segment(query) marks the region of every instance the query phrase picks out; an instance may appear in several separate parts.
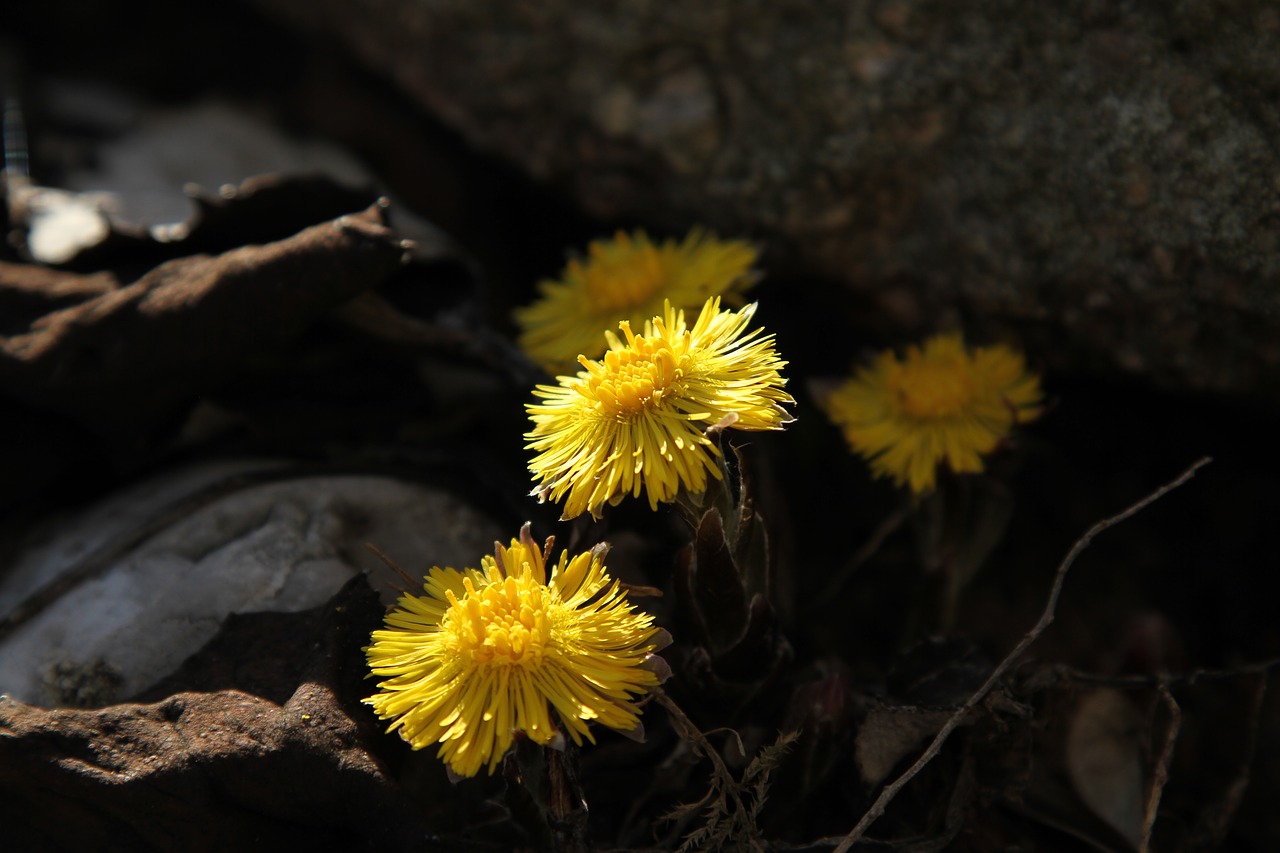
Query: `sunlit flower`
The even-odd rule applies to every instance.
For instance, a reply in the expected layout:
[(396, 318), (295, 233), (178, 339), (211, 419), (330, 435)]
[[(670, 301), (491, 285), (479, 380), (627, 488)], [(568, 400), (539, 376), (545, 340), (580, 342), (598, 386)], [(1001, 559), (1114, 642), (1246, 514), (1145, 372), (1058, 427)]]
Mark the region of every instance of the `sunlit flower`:
[(779, 371), (785, 364), (774, 351), (773, 336), (745, 330), (755, 311), (754, 303), (736, 311), (721, 311), (718, 296), (707, 301), (692, 328), (687, 328), (683, 311), (667, 303), (662, 314), (645, 323), (643, 335), (634, 334), (628, 321), (619, 323), (623, 338), (605, 332), (608, 348), (602, 360), (578, 359), (584, 369), (573, 376), (559, 376), (557, 385), (539, 385), (533, 394), (545, 402), (526, 404), (534, 427), (527, 435), (527, 448), (539, 452), (528, 467), (541, 484), (533, 493), (557, 502), (567, 494), (563, 515), (566, 520), (587, 511), (598, 518), (603, 506), (646, 491), (651, 508), (675, 498), (682, 487), (690, 493), (705, 492), (708, 473), (719, 479), (718, 448), (706, 431), (713, 426), (748, 430), (776, 430), (792, 420), (781, 405), (793, 403)]
[(613, 239), (590, 242), (585, 260), (571, 259), (558, 280), (545, 280), (539, 283), (540, 299), (515, 312), (521, 348), (535, 361), (553, 374), (574, 370), (578, 354), (597, 359), (604, 353), (603, 334), (625, 319), (637, 327), (661, 312), (667, 300), (678, 309), (698, 309), (712, 296), (723, 295), (730, 304), (739, 305), (742, 292), (759, 277), (751, 269), (759, 254), (753, 246), (741, 241), (722, 241), (695, 228), (681, 243), (671, 239), (656, 244), (642, 231), (617, 233)]
[(366, 700), (415, 750), (439, 742), (438, 754), (458, 776), (473, 776), (486, 764), (491, 774), (512, 744), (515, 731), (544, 746), (557, 740), (559, 729), (549, 714), (548, 702), (575, 743), (595, 740), (587, 724), (593, 720), (618, 731), (635, 732), (641, 723), (633, 700), (660, 682), (655, 672), (665, 668), (655, 654), (665, 633), (654, 627), (652, 616), (634, 611), (617, 581), (611, 580), (603, 563), (607, 545), (571, 558), (564, 551), (547, 580), (543, 551), (533, 542), (527, 523), (509, 547), (496, 546), (496, 556), (483, 556), (481, 569), (432, 568), (426, 579), (424, 596), (405, 594), (386, 618), (386, 628), (372, 632), (372, 644), (365, 649), (372, 675), (382, 678), (378, 693)]
[(1039, 417), (1042, 396), (1037, 375), (1027, 372), (1022, 355), (1004, 345), (968, 350), (959, 334), (943, 334), (927, 340), (922, 347), (910, 346), (902, 359), (887, 351), (879, 355), (870, 367), (860, 369), (825, 401), (828, 414), (842, 429), (851, 447), (867, 459), (877, 476), (891, 477), (899, 486), (906, 485), (917, 495), (934, 489), (939, 462), (958, 474), (982, 472), (984, 455), (996, 448), (1016, 425)]

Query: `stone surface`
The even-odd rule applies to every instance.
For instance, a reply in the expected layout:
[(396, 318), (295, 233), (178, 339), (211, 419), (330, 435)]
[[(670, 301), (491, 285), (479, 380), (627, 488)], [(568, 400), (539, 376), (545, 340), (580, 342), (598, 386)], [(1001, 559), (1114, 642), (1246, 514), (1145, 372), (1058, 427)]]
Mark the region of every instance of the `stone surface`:
[(0, 581), (0, 691), (18, 700), (46, 706), (98, 707), (135, 695), (166, 676), (214, 637), (229, 614), (259, 611), (301, 611), (323, 603), (353, 575), (367, 571), (388, 604), (405, 584), (364, 547), (371, 541), (417, 578), (433, 565), (474, 566), (503, 534), (488, 518), (444, 490), (380, 475), (305, 475), (278, 463), (238, 461), (179, 471), (135, 486), (41, 534), (9, 565)]
[(359, 700), (367, 689), (361, 644), (381, 619), (382, 605), (363, 579), (355, 579), (325, 606), (299, 614), (266, 614), (233, 618), (210, 646), (190, 661), (150, 699), (97, 710), (46, 710), (0, 696), (0, 807), (7, 849), (184, 850), (282, 849), (430, 850), (419, 812), (396, 787), (372, 747), (393, 744)]
[(593, 214), (679, 228), (701, 221), (726, 233), (763, 237), (775, 248), (771, 269), (815, 271), (866, 298), (845, 323), (901, 335), (961, 324), (977, 339), (1015, 332), (1039, 361), (1061, 370), (1119, 369), (1171, 386), (1259, 393), (1280, 388), (1280, 225), (1276, 175), (1280, 173), (1280, 14), (1269, 0), (1036, 4), (991, 0), (961, 6), (932, 0), (808, 3), (724, 0), (689, 5), (622, 0), (588, 6), (561, 0), (533, 4), (467, 0), (325, 0), (303, 7), (277, 0), (256, 3), (306, 31), (336, 37), (477, 146), (516, 162), (531, 175), (565, 188)]
[[(150, 111), (126, 101), (109, 120), (99, 119), (95, 124), (127, 127), (130, 132), (107, 138), (95, 151), (93, 168), (82, 168), (66, 176), (63, 183), (68, 189), (86, 193), (109, 192), (113, 198), (113, 216), (131, 224), (162, 228), (158, 235), (186, 234), (182, 226), (197, 215), (200, 209), (190, 196), (192, 184), (209, 192), (232, 192), (248, 178), (266, 175), (323, 175), (348, 188), (370, 187), (374, 179), (348, 154), (336, 146), (316, 140), (290, 138), (264, 120), (230, 104), (217, 101), (207, 101), (176, 109)], [(83, 103), (93, 92), (69, 92), (70, 85), (53, 88), (64, 97), (54, 99), (53, 109), (62, 120), (74, 120), (85, 115)]]

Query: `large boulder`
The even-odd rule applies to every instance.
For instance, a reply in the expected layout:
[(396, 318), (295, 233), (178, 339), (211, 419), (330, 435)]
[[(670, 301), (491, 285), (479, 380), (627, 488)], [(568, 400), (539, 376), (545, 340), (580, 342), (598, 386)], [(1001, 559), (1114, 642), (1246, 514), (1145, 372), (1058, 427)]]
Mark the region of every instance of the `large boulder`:
[(679, 228), (696, 221), (765, 239), (775, 249), (771, 267), (812, 272), (844, 284), (872, 308), (861, 320), (912, 335), (939, 325), (962, 324), (977, 338), (1014, 331), (1040, 359), (1059, 369), (1127, 371), (1170, 386), (1261, 394), (1280, 386), (1280, 251), (1280, 151), (1280, 11), (1268, 0), (1040, 4), (995, 0), (963, 4), (918, 0), (875, 2), (718, 0), (696, 3), (455, 0), (322, 0), (302, 6), (282, 0), (256, 0), (275, 15), (343, 42), (479, 148), (502, 155), (537, 178), (565, 188), (592, 214)]

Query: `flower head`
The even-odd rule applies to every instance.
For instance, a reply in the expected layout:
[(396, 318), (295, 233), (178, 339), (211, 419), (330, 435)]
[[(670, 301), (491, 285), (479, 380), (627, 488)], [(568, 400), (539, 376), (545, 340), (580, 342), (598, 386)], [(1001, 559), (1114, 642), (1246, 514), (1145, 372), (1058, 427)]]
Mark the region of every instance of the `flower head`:
[(424, 596), (405, 594), (386, 618), (386, 628), (372, 632), (372, 644), (365, 649), (372, 675), (383, 678), (377, 694), (365, 700), (415, 749), (440, 742), (439, 756), (459, 776), (473, 776), (486, 765), (492, 774), (519, 731), (543, 746), (554, 741), (559, 731), (549, 715), (548, 702), (576, 744), (595, 740), (587, 724), (591, 719), (622, 732), (635, 731), (641, 723), (632, 699), (660, 683), (651, 659), (662, 643), (651, 616), (633, 611), (617, 581), (610, 580), (603, 562), (607, 545), (569, 558), (565, 551), (547, 579), (543, 551), (534, 543), (526, 523), (519, 538), (482, 560), (482, 569), (432, 568), (426, 579)]
[(571, 259), (558, 280), (545, 280), (539, 283), (540, 300), (514, 312), (520, 329), (519, 344), (531, 358), (553, 374), (572, 370), (580, 353), (595, 359), (604, 353), (602, 333), (624, 319), (637, 326), (662, 311), (665, 300), (679, 308), (693, 309), (702, 306), (709, 297), (723, 295), (736, 306), (739, 295), (758, 278), (751, 270), (759, 252), (743, 241), (721, 241), (696, 228), (681, 242), (669, 239), (657, 245), (642, 231), (617, 233), (613, 239), (590, 242), (585, 260)]
[(756, 309), (754, 303), (736, 311), (720, 311), (718, 296), (706, 302), (692, 328), (686, 326), (684, 312), (667, 303), (662, 314), (645, 323), (643, 335), (634, 334), (628, 320), (619, 324), (623, 338), (605, 332), (609, 348), (601, 360), (579, 359), (583, 369), (575, 377), (559, 376), (559, 385), (539, 385), (533, 394), (544, 402), (526, 404), (534, 427), (527, 435), (528, 448), (539, 452), (528, 467), (541, 484), (533, 493), (557, 501), (567, 494), (563, 517), (568, 519), (587, 511), (598, 517), (603, 505), (646, 490), (651, 508), (674, 498), (682, 487), (694, 494), (705, 490), (708, 476), (721, 477), (715, 458), (720, 452), (706, 430), (725, 425), (744, 430), (776, 430), (792, 420), (781, 405), (793, 403), (779, 371), (787, 363), (777, 358), (772, 336), (745, 330)]
[(922, 494), (935, 488), (937, 464), (944, 462), (955, 473), (974, 473), (983, 471), (983, 455), (991, 452), (1018, 423), (1034, 420), (1040, 413), (1041, 392), (1038, 378), (1026, 370), (1022, 355), (1004, 345), (968, 350), (959, 334), (943, 334), (927, 340), (922, 347), (910, 346), (902, 359), (887, 351), (879, 355), (869, 368), (860, 369), (825, 401), (831, 419), (841, 426), (851, 447), (867, 459), (877, 476), (891, 477), (899, 486), (908, 485), (913, 493)]

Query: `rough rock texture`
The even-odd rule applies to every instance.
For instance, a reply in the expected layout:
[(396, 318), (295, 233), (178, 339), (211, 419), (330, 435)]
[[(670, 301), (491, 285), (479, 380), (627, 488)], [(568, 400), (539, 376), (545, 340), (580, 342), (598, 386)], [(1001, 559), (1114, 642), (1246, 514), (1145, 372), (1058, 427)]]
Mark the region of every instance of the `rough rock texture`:
[(129, 704), (89, 711), (47, 710), (0, 698), (0, 809), (8, 849), (183, 850), (286, 849), (425, 850), (427, 835), (413, 806), (400, 793), (368, 746), (391, 743), (359, 700), (368, 690), (360, 647), (383, 613), (378, 599), (362, 578), (356, 578), (327, 605), (305, 613), (232, 617), (219, 637), (164, 684), (142, 699), (155, 704)]
[(960, 5), (929, 0), (787, 2), (724, 0), (678, 4), (631, 0), (585, 5), (564, 0), (531, 4), (468, 0), (325, 0), (302, 7), (279, 0), (258, 0), (278, 15), (340, 39), (478, 146), (512, 159), (536, 177), (564, 186), (592, 213), (678, 227), (703, 220), (723, 232), (764, 236), (798, 267), (836, 279), (873, 301), (884, 329), (912, 333), (959, 322), (978, 337), (1014, 329), (1038, 359), (1063, 369), (1123, 369), (1173, 386), (1255, 392), (1280, 388), (1280, 207), (1277, 196), (1280, 161), (1280, 13), (1270, 0), (1030, 3), (996, 0)]

